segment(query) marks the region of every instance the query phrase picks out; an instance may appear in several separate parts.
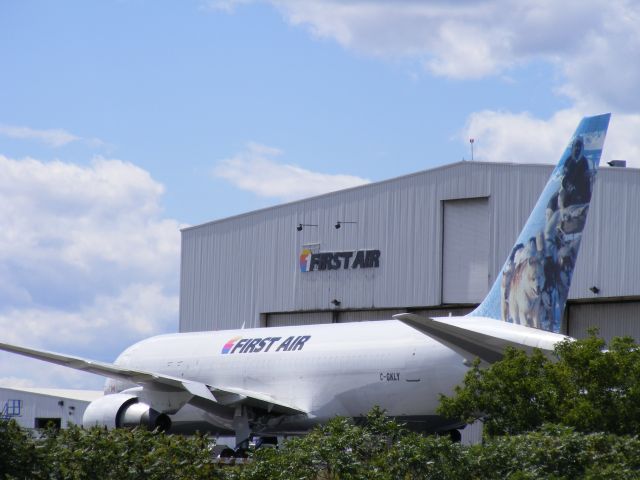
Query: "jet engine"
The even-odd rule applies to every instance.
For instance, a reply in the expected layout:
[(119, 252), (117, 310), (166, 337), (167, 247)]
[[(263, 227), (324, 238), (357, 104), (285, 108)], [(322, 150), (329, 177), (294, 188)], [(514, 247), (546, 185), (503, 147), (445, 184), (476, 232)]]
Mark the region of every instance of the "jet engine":
[(142, 426), (151, 430), (158, 429), (161, 431), (167, 431), (171, 426), (171, 420), (168, 415), (158, 412), (145, 403), (140, 402), (137, 396), (126, 394), (110, 394), (100, 398), (90, 403), (85, 411), (83, 418), (83, 427), (101, 426), (105, 426), (109, 429), (124, 427), (133, 427)]

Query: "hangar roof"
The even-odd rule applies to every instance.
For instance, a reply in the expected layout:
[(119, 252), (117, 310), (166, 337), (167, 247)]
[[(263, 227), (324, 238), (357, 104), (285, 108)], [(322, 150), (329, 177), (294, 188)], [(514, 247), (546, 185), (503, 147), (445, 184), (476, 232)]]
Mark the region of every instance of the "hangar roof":
[[(464, 160), (392, 178), (357, 186), (325, 193), (320, 195), (312, 196), (263, 208), (186, 227), (181, 229), (181, 233), (208, 225), (239, 219), (243, 217), (278, 209), (287, 206), (305, 202), (313, 199), (317, 199), (334, 195), (340, 193), (361, 190), (413, 177), (450, 169), (474, 167), (479, 165), (512, 167), (521, 168), (534, 168), (549, 169), (555, 167), (556, 163), (527, 163), (505, 162), (471, 161)], [(640, 175), (640, 168), (622, 167), (611, 167), (604, 165), (600, 165), (599, 171), (626, 173), (631, 173), (636, 175)]]
[(83, 401), (92, 401), (104, 395), (103, 391), (66, 389), (43, 388), (21, 387), (12, 387), (0, 386), (0, 389), (7, 390), (12, 390), (18, 392), (30, 393), (40, 395), (61, 398), (65, 398)]

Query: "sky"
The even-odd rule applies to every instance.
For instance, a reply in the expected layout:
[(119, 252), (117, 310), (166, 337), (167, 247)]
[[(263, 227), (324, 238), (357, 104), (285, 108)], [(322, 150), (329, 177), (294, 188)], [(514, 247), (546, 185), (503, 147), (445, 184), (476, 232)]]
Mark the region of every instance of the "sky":
[[(602, 160), (625, 159), (630, 167), (640, 167), (640, 27), (640, 2), (619, 0), (476, 0), (442, 1), (394, 0), (102, 0), (0, 0), (0, 340), (112, 362), (127, 345), (154, 334), (178, 331), (180, 228), (334, 190), (382, 180), (471, 158), (469, 139), (473, 137), (475, 161), (555, 163), (582, 115), (613, 112)], [(0, 353), (0, 385), (101, 389), (102, 378)]]

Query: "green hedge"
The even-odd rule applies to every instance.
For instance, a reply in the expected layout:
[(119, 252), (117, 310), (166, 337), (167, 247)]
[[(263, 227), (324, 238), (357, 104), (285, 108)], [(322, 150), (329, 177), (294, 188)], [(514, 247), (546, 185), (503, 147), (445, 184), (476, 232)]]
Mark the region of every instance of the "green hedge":
[(108, 431), (98, 428), (86, 430), (76, 427), (59, 432), (49, 431), (36, 439), (12, 422), (0, 422), (0, 479), (225, 479), (230, 480), (303, 479), (386, 480), (409, 479), (491, 479), (500, 478), (521, 479), (640, 478), (640, 441), (637, 437), (600, 433), (580, 433), (567, 426), (547, 425), (536, 431), (523, 434), (491, 437), (483, 445), (465, 446), (453, 442), (447, 437), (423, 436), (407, 431), (395, 422), (385, 418), (382, 411), (374, 409), (364, 422), (355, 423), (339, 417), (301, 437), (289, 440), (279, 449), (262, 449), (253, 454), (253, 462), (241, 467), (220, 466), (211, 456), (211, 445), (204, 436), (184, 437), (149, 432), (141, 429)]
[(557, 344), (554, 357), (548, 357), (538, 350), (529, 355), (520, 350), (508, 349), (503, 360), (482, 369), (477, 361), (466, 375), (463, 384), (457, 387), (452, 397), (441, 396), (439, 413), (448, 418), (461, 418), (469, 422), (482, 418), (488, 435), (515, 434), (535, 430), (545, 423), (555, 423), (572, 427), (581, 432), (605, 432), (623, 435), (640, 433), (640, 348), (630, 337), (614, 338), (608, 346), (592, 332), (589, 338)]
[(123, 480), (136, 479), (162, 480), (167, 479), (208, 479), (225, 478), (211, 456), (211, 445), (205, 437), (197, 436), (188, 438), (178, 435), (165, 435), (141, 429), (120, 429), (108, 431), (98, 427), (86, 430), (75, 426), (65, 430), (47, 430), (36, 438), (18, 426), (14, 421), (0, 423), (0, 478), (23, 479), (70, 479), (74, 480), (103, 479)]
[(610, 478), (614, 479), (640, 478), (640, 440), (635, 436), (622, 436), (600, 433), (581, 433), (568, 426), (545, 425), (537, 431), (519, 435), (492, 437), (480, 445), (466, 446), (453, 442), (447, 437), (424, 436), (403, 430), (399, 425), (384, 418), (381, 411), (374, 410), (363, 425), (355, 425), (345, 419), (339, 418), (301, 438), (289, 441), (279, 450), (267, 450), (256, 452), (254, 463), (232, 474), (237, 480), (292, 479), (396, 480), (401, 479), (567, 479), (586, 478), (595, 479)]

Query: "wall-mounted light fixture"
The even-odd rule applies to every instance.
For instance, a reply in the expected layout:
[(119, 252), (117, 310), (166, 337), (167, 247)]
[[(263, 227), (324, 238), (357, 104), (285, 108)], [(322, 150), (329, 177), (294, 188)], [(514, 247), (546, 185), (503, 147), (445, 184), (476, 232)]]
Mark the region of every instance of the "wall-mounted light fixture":
[(357, 224), (357, 222), (353, 221), (337, 221), (335, 225), (334, 224), (335, 229), (340, 229), (342, 224)]
[(588, 289), (594, 294), (598, 294), (600, 291), (600, 290), (597, 286), (593, 286)]
[(319, 225), (313, 224), (303, 224), (301, 223), (297, 225), (296, 230), (298, 231), (302, 231), (303, 229), (303, 227), (316, 227)]
[(341, 303), (339, 300), (335, 299), (333, 299), (330, 303), (336, 307), (338, 307), (342, 304)]
[(610, 160), (612, 161), (608, 161), (607, 164), (612, 167), (626, 168), (626, 160)]

